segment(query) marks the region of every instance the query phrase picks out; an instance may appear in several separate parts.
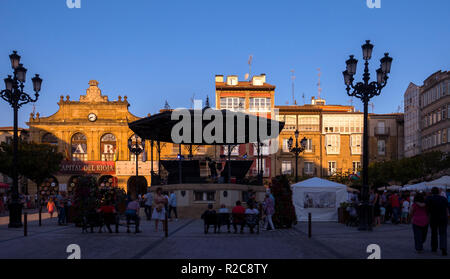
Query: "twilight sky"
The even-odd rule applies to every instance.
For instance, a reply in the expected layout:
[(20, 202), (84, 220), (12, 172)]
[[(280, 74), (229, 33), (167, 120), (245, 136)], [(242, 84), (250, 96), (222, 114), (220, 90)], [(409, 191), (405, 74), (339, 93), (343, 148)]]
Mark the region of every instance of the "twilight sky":
[[(22, 57), (22, 61), (28, 70), (26, 89), (32, 94), (31, 77), (38, 72), (44, 80), (40, 98), (35, 111), (46, 117), (56, 112), (60, 95), (70, 95), (72, 100), (78, 100), (80, 95), (85, 93), (89, 80), (97, 79), (103, 94), (114, 100), (127, 94), (131, 112), (138, 116), (157, 113), (167, 99), (172, 108), (190, 107), (192, 96), (203, 99), (208, 95), (214, 100), (214, 74), (237, 74), (242, 81), (248, 70), (248, 56), (253, 55), (252, 74), (267, 73), (267, 82), (277, 86), (275, 100), (277, 105), (292, 103), (291, 82), (291, 70), (295, 70), (295, 96), (298, 103), (303, 104), (302, 93), (308, 103), (311, 96), (317, 95), (317, 69), (321, 67), (322, 75), (321, 79), (322, 95), (329, 104), (351, 104), (341, 77), (349, 54), (354, 54), (359, 61), (357, 79), (361, 79), (362, 68), (361, 45), (369, 38), (375, 46), (371, 66), (373, 77), (384, 52), (389, 52), (394, 59), (389, 81), (381, 96), (373, 98), (375, 113), (389, 113), (397, 111), (403, 100), (403, 94), (410, 81), (420, 85), (426, 77), (439, 70), (450, 70), (450, 0), (381, 0), (381, 9), (368, 9), (365, 0), (229, 0), (225, 1), (203, 0), (81, 0), (81, 9), (68, 9), (65, 0), (0, 0), (0, 22), (2, 29), (0, 40), (0, 74), (1, 80), (11, 73), (8, 55), (15, 49)], [(0, 103), (0, 126), (12, 126), (12, 110), (3, 99)], [(24, 127), (34, 106), (30, 104), (22, 108), (19, 115), (19, 125)], [(355, 99), (353, 103), (358, 109), (362, 109), (360, 101)], [(0, 87), (4, 89), (3, 80)]]

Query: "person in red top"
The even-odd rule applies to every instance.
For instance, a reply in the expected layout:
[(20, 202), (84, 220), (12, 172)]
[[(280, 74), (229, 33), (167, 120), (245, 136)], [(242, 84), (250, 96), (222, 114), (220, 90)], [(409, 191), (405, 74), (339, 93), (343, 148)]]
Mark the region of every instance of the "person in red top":
[(410, 215), (412, 219), (411, 221), (413, 228), (414, 238), (415, 244), (415, 248), (418, 253), (423, 253), (423, 244), (426, 240), (429, 220), (428, 219), (428, 214), (425, 202), (424, 196), (422, 193), (418, 193), (414, 198), (414, 202), (410, 209)]
[[(98, 212), (102, 214), (104, 223), (106, 226), (110, 234), (112, 232), (110, 225), (112, 224), (115, 224), (116, 220), (115, 219), (115, 213), (116, 211), (114, 207), (111, 203), (110, 201), (106, 201), (98, 210)], [(102, 227), (100, 227), (99, 233), (101, 233), (102, 229)]]
[(233, 222), (234, 233), (237, 233), (237, 225), (241, 225), (240, 233), (243, 233), (243, 231), (245, 224), (245, 208), (242, 206), (240, 201), (238, 201), (237, 200), (236, 205), (232, 210)]
[(390, 201), (392, 209), (393, 214), (392, 219), (392, 223), (394, 224), (398, 224), (399, 222), (399, 218), (400, 206), (399, 197), (396, 192), (390, 196)]

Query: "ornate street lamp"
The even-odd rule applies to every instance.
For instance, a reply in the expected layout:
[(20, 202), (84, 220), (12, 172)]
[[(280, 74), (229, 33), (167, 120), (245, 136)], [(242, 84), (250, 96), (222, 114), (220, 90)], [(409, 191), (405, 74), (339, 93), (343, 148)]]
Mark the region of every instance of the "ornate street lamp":
[(368, 175), (369, 153), (368, 130), (368, 103), (372, 97), (380, 95), (382, 89), (386, 86), (393, 59), (386, 52), (384, 57), (380, 61), (380, 68), (376, 71), (377, 75), (377, 81), (370, 82), (369, 64), (372, 54), (373, 46), (368, 39), (362, 47), (363, 57), (365, 61), (365, 66), (363, 76), (363, 82), (357, 82), (355, 85), (353, 76), (356, 74), (357, 61), (352, 54), (346, 62), (346, 69), (343, 73), (346, 89), (348, 96), (360, 98), (364, 105), (364, 123), (363, 146), (363, 171), (362, 202), (359, 213), (360, 217), (360, 223), (359, 230), (372, 230), (372, 209), (369, 203), (369, 192)]
[(129, 138), (128, 141), (128, 147), (131, 153), (135, 155), (136, 169), (136, 175), (135, 182), (136, 198), (138, 195), (138, 158), (141, 153), (145, 151), (145, 141), (143, 140), (141, 141), (141, 145), (138, 140), (139, 138), (135, 133), (134, 138), (134, 144), (132, 138)]
[(0, 91), (0, 97), (10, 104), (14, 112), (14, 124), (13, 131), (14, 129), (13, 142), (13, 170), (12, 177), (13, 181), (11, 202), (9, 206), (10, 213), (9, 218), (9, 227), (17, 228), (22, 226), (22, 205), (19, 200), (18, 179), (18, 111), (21, 106), (31, 102), (36, 102), (38, 98), (42, 83), (42, 79), (37, 75), (32, 79), (35, 96), (33, 98), (24, 91), (24, 85), (26, 78), (27, 69), (20, 63), (21, 56), (17, 54), (17, 50), (10, 55), (11, 66), (14, 71), (14, 76), (8, 75), (8, 77), (4, 79), (5, 85), (5, 90)]
[(298, 144), (299, 132), (300, 131), (296, 130), (294, 136), (295, 134), (295, 148), (293, 145), (293, 139), (291, 136), (288, 141), (288, 145), (289, 151), (295, 154), (295, 182), (298, 182), (298, 155), (306, 149), (307, 141), (306, 137), (305, 137), (301, 140), (300, 145)]

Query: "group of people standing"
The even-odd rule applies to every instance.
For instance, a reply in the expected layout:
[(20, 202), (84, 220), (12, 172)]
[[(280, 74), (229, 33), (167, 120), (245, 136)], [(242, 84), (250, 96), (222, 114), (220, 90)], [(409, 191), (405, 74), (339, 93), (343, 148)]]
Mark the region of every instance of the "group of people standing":
[(415, 248), (418, 253), (423, 253), (424, 250), (423, 245), (426, 241), (428, 229), (431, 228), (431, 248), (432, 252), (436, 252), (439, 246), (443, 256), (447, 256), (447, 230), (449, 214), (449, 209), (448, 200), (441, 195), (438, 188), (434, 187), (431, 191), (431, 195), (426, 197), (423, 193), (418, 193), (414, 196), (414, 200), (410, 209), (411, 221), (413, 229)]
[(69, 210), (72, 205), (73, 201), (73, 197), (71, 195), (67, 195), (66, 192), (62, 191), (57, 194), (57, 195), (49, 197), (48, 200), (45, 201), (48, 212), (50, 214), (50, 218), (53, 218), (53, 215), (56, 211), (58, 220), (58, 225), (66, 225), (69, 221)]

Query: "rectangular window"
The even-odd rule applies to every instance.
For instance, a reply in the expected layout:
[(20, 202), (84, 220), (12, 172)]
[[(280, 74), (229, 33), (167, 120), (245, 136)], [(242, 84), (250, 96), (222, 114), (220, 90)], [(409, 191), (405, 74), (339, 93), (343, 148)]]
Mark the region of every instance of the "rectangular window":
[(377, 146), (378, 148), (378, 155), (383, 155), (384, 157), (385, 153), (385, 140), (378, 140)]
[(292, 171), (292, 163), (289, 161), (283, 161), (282, 164), (282, 174), (285, 175), (291, 175)]
[[(239, 154), (239, 146), (237, 145), (230, 145), (231, 151), (231, 155), (234, 156), (238, 156)], [(228, 151), (228, 145), (223, 145), (223, 154), (227, 156), (228, 156), (229, 149)]]
[(327, 154), (339, 154), (340, 152), (340, 135), (336, 134), (327, 134), (325, 137), (325, 142)]
[(308, 138), (310, 139), (307, 139), (305, 150), (305, 152), (313, 152), (313, 150), (312, 139)]
[(245, 98), (231, 97), (222, 97), (224, 98), (220, 98), (220, 108), (234, 111), (238, 111), (245, 110)]
[(299, 131), (319, 131), (320, 121), (320, 120), (319, 116), (299, 116), (298, 121), (298, 127)]
[(215, 201), (215, 191), (194, 191), (194, 201), (204, 201), (206, 202)]
[(271, 106), (271, 99), (269, 98), (250, 98), (249, 109), (249, 111), (256, 112), (270, 112)]
[(290, 152), (289, 150), (288, 141), (289, 139), (284, 138), (283, 140), (282, 151), (285, 152)]
[(358, 134), (352, 134), (350, 138), (351, 149), (351, 153), (355, 155), (359, 155), (362, 154), (362, 135)]
[(358, 171), (359, 170), (361, 169), (361, 162), (359, 161), (353, 161), (352, 164), (352, 170), (355, 175)]
[(331, 176), (335, 174), (336, 172), (336, 162), (334, 161), (329, 161), (328, 164), (328, 176)]
[(304, 174), (307, 175), (314, 175), (314, 163), (312, 162), (305, 162), (304, 165)]
[[(264, 156), (270, 155), (269, 154), (269, 150), (270, 140), (267, 140), (260, 142), (264, 145), (260, 146), (260, 154)], [(256, 156), (258, 154), (257, 145), (256, 143), (253, 144), (254, 148), (254, 156)]]

